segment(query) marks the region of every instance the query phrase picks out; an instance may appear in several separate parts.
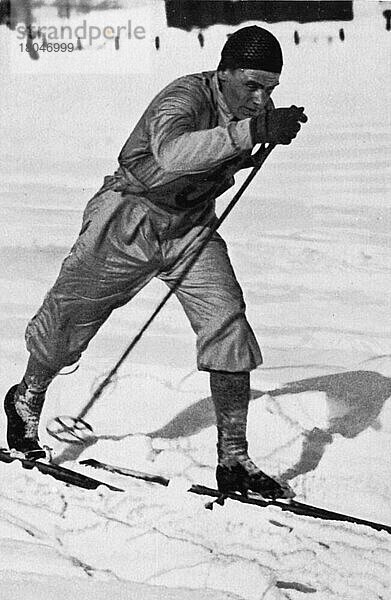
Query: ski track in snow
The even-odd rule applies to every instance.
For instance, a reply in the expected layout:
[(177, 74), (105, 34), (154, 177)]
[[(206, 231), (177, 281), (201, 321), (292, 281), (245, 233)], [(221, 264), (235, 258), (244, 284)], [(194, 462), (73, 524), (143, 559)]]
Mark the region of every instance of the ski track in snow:
[[(151, 392), (158, 397), (156, 410), (161, 402), (171, 402), (176, 437), (127, 435), (135, 420), (124, 412), (129, 378), (126, 372), (120, 376), (111, 393), (111, 401), (117, 405), (121, 417), (108, 423), (104, 406), (94, 409), (92, 422), (96, 431), (102, 431), (102, 439), (83, 452), (83, 458), (91, 457), (171, 477), (172, 482), (168, 489), (83, 467), (78, 470), (126, 489), (125, 494), (111, 492), (104, 488), (94, 491), (76, 490), (34, 472), (26, 472), (18, 465), (0, 466), (6, 486), (0, 494), (0, 546), (14, 572), (24, 573), (28, 562), (28, 570), (38, 576), (53, 570), (59, 577), (121, 582), (128, 580), (161, 586), (219, 590), (246, 599), (254, 599), (254, 590), (261, 590), (264, 598), (298, 598), (305, 592), (315, 598), (386, 599), (391, 580), (388, 566), (391, 554), (390, 535), (350, 524), (328, 522), (282, 513), (276, 508), (262, 509), (228, 502), (224, 508), (216, 506), (212, 512), (204, 509), (205, 499), (185, 494), (191, 481), (213, 486), (214, 448), (215, 427), (209, 426), (185, 437), (178, 437), (184, 422), (195, 429), (196, 425), (183, 408), (184, 402), (192, 412), (207, 385), (203, 374), (195, 373), (188, 378), (176, 370), (162, 372), (149, 366), (133, 365), (132, 389), (136, 397), (154, 403)], [(300, 499), (366, 518), (391, 522), (390, 490), (385, 481), (391, 465), (382, 454), (389, 438), (389, 404), (377, 408), (380, 418), (378, 430), (366, 427), (375, 416), (364, 403), (355, 421), (357, 398), (346, 396), (349, 391), (354, 394), (355, 373), (344, 372), (296, 381), (292, 384), (278, 386), (266, 382), (259, 372), (253, 378), (253, 399), (250, 410), (249, 442), (255, 456), (269, 471), (277, 474), (296, 465), (302, 465), (291, 482)], [(374, 372), (371, 387), (378, 393), (389, 379)], [(346, 437), (336, 434), (338, 423), (346, 428)], [(377, 457), (378, 469), (372, 466)]]
[[(326, 35), (340, 24), (307, 24), (299, 28), (304, 40), (294, 48), (291, 23), (276, 24), (272, 29), (284, 41), (286, 66), (276, 95), (277, 105), (304, 104), (310, 120), (290, 148), (276, 148), (222, 230), (248, 305), (248, 315), (263, 349), (265, 365), (253, 373), (248, 433), (251, 453), (265, 471), (287, 478), (300, 500), (391, 525), (390, 442), (391, 403), (390, 294), (391, 285), (389, 184), (390, 178), (391, 132), (385, 116), (391, 103), (388, 81), (390, 34), (385, 31), (378, 2), (355, 2), (355, 20), (345, 24), (346, 42), (327, 44)], [(389, 534), (353, 524), (322, 521), (231, 502), (205, 511), (205, 499), (184, 492), (191, 482), (214, 486), (216, 432), (207, 374), (194, 371), (194, 339), (180, 305), (172, 299), (88, 417), (99, 439), (88, 448), (56, 445), (57, 454), (66, 465), (126, 489), (122, 495), (102, 487), (93, 492), (71, 488), (33, 471), (25, 471), (17, 464), (0, 466), (3, 484), (0, 494), (0, 595), (3, 600), (69, 600), (77, 594), (96, 600), (118, 597), (170, 600), (248, 599), (381, 600), (389, 599), (391, 546)], [(195, 35), (164, 28), (162, 9), (154, 22), (160, 28), (161, 52), (156, 57), (156, 77), (123, 78), (114, 93), (112, 79), (85, 78), (76, 104), (73, 78), (55, 78), (45, 94), (27, 77), (22, 87), (14, 75), (4, 84), (5, 102), (10, 117), (2, 150), (0, 209), (3, 236), (0, 245), (0, 394), (20, 378), (26, 357), (23, 342), (24, 325), (38, 307), (79, 230), (84, 205), (115, 166), (114, 159), (149, 98), (166, 82), (184, 73), (213, 67), (228, 29), (220, 25), (205, 31), (205, 47), (201, 53)], [(91, 343), (78, 372), (53, 382), (42, 420), (42, 440), (52, 444), (44, 426), (54, 415), (77, 414), (96, 386), (165, 292), (164, 285), (155, 280), (126, 307), (116, 311)], [(78, 459), (91, 458), (170, 477), (168, 489), (78, 466)], [(217, 203), (220, 211), (232, 195), (230, 191)], [(178, 43), (189, 51), (177, 54)], [(97, 121), (105, 134), (96, 135)], [(115, 96), (116, 111), (109, 110)]]
[(244, 506), (206, 511), (200, 498), (185, 497), (180, 488), (167, 490), (143, 483), (129, 483), (127, 494), (116, 494), (103, 489), (93, 492), (69, 489), (31, 473), (27, 476), (17, 468), (7, 467), (7, 482), (12, 483), (11, 499), (5, 492), (0, 495), (1, 550), (8, 556), (13, 571), (24, 572), (27, 558), (30, 572), (37, 574), (52, 571), (63, 577), (96, 577), (101, 580), (132, 580), (152, 584), (223, 590), (236, 594), (242, 598), (254, 598), (254, 589), (263, 590), (264, 598), (296, 598), (298, 593), (312, 593), (314, 598), (386, 598), (389, 584), (389, 563), (391, 551), (387, 534), (348, 524), (327, 523), (279, 513), (278, 509), (260, 509)]

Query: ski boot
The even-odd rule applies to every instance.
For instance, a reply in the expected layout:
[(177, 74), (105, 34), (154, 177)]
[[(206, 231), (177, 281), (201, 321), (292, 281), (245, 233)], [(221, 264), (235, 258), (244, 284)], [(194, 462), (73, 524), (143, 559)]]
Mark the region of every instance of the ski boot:
[(295, 494), (288, 484), (280, 482), (266, 474), (258, 468), (248, 456), (246, 457), (238, 457), (237, 461), (230, 465), (222, 464), (218, 464), (216, 471), (216, 478), (219, 491), (223, 494), (234, 492), (238, 492), (247, 498), (248, 491), (256, 492), (266, 499), (274, 500), (278, 498), (285, 499), (293, 498)]
[(25, 458), (35, 460), (47, 457), (47, 452), (40, 444), (38, 433), (39, 418), (45, 398), (45, 393), (33, 394), (28, 392), (27, 387), (23, 381), (21, 384), (12, 386), (6, 395), (4, 402), (4, 407), (7, 419), (7, 441), (10, 451), (22, 454)]

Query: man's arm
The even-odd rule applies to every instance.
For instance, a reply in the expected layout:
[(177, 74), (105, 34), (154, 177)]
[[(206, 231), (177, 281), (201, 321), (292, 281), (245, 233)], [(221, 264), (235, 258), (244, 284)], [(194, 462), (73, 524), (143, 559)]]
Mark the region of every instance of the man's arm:
[(177, 89), (172, 90), (161, 99), (153, 114), (150, 124), (151, 147), (155, 158), (163, 169), (170, 172), (193, 173), (208, 170), (235, 156), (253, 147), (250, 131), (250, 119), (229, 123), (227, 127), (218, 126), (211, 129), (197, 130), (197, 122), (201, 112), (209, 110), (202, 92), (181, 86)]

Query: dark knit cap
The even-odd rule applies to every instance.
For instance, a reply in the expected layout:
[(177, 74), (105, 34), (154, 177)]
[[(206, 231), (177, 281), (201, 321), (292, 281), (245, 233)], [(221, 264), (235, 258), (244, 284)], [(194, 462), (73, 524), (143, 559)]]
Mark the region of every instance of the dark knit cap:
[(230, 35), (222, 50), (219, 69), (227, 69), (243, 68), (267, 71), (277, 73), (281, 73), (283, 62), (282, 51), (279, 43), (275, 36), (268, 31), (255, 25), (242, 28)]

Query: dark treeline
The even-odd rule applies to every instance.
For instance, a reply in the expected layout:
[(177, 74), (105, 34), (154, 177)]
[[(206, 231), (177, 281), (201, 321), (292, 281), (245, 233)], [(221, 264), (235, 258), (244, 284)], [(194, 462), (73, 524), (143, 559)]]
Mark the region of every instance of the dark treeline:
[(237, 25), (246, 21), (257, 20), (271, 23), (283, 21), (295, 21), (300, 23), (320, 21), (353, 20), (353, 1), (279, 1), (247, 0), (243, 1), (227, 0), (166, 0), (166, 14), (168, 26), (180, 28), (189, 31), (193, 28), (203, 29), (215, 24)]

